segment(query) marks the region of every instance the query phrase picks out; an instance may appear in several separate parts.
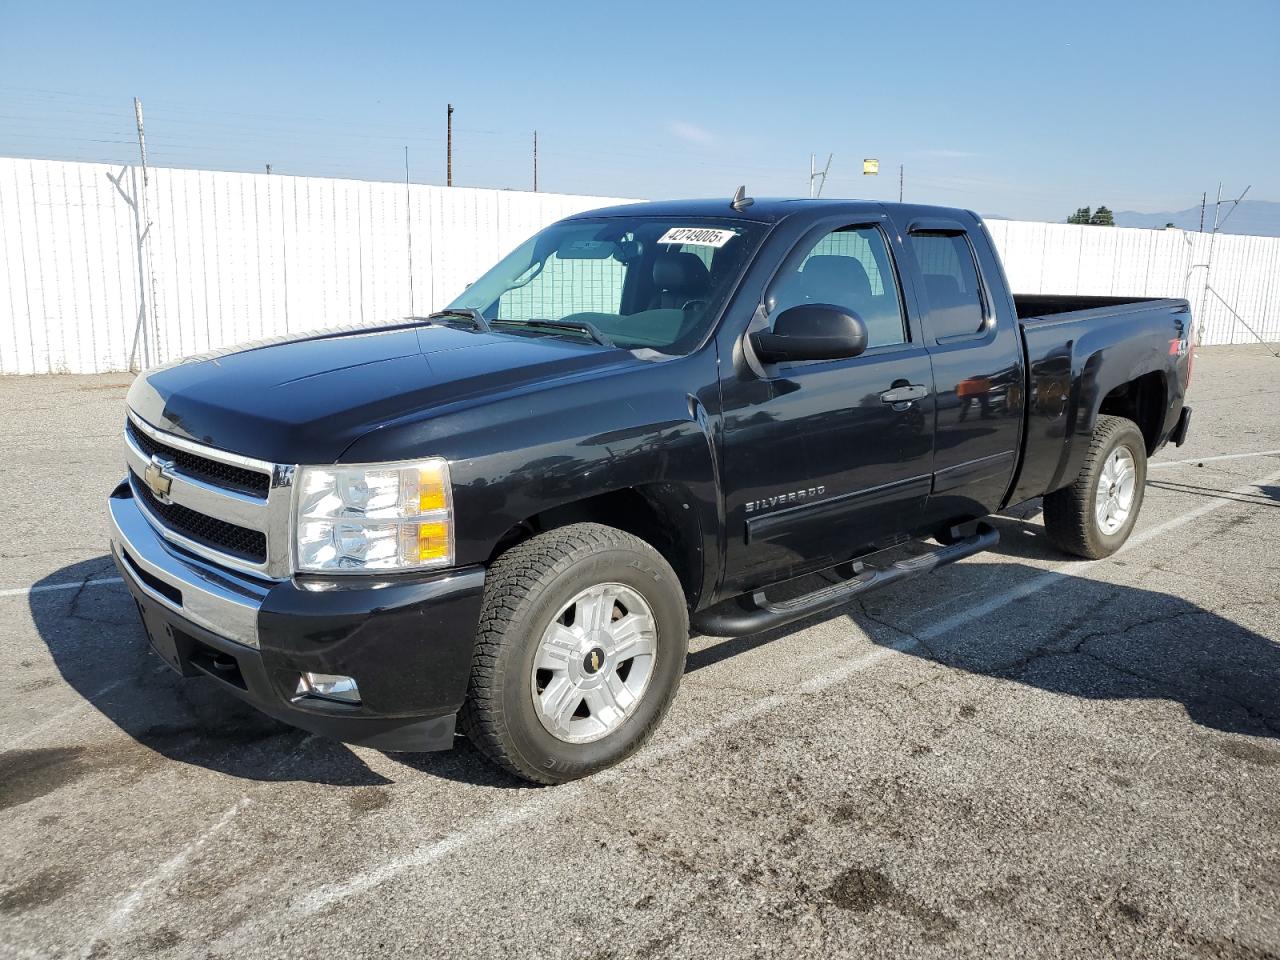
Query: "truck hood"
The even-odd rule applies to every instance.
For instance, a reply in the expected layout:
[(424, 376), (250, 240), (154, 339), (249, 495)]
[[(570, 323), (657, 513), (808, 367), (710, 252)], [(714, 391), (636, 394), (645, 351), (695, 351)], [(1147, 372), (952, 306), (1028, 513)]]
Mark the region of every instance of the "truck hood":
[(351, 443), (379, 425), (402, 416), (448, 405), (485, 402), (516, 390), (628, 368), (642, 362), (627, 351), (563, 338), (472, 331), (440, 326), (416, 324), (281, 339), (177, 362), (137, 378), (129, 393), (128, 404), (135, 413), (153, 426), (195, 441), (254, 458), (280, 463), (320, 463), (336, 461)]

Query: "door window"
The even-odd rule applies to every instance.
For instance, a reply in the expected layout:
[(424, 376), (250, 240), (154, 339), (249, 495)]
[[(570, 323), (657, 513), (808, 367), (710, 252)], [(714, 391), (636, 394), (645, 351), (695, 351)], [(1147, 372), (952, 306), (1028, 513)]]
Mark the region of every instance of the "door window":
[(826, 303), (848, 309), (861, 318), (868, 328), (868, 348), (906, 343), (905, 324), (897, 285), (882, 232), (875, 226), (845, 227), (825, 234), (809, 249), (795, 266), (779, 276), (771, 290), (772, 316), (791, 306), (807, 303)]
[(954, 337), (976, 334), (984, 329), (986, 321), (982, 290), (972, 250), (964, 234), (946, 234), (912, 233), (909, 242), (923, 279), (924, 297), (928, 310), (928, 330), (938, 342)]

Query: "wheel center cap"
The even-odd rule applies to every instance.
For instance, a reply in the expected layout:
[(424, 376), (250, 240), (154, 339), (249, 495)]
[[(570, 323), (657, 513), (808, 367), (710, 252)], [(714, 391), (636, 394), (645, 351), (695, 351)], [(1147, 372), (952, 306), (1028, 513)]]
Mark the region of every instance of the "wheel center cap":
[(603, 666), (605, 661), (605, 652), (601, 647), (597, 646), (589, 650), (583, 661), (583, 670), (586, 675), (593, 675), (599, 672)]

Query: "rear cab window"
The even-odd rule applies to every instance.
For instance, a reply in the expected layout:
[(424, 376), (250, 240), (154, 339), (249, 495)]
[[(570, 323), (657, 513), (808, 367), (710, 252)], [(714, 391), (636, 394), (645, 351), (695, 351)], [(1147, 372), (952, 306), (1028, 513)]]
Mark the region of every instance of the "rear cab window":
[(926, 311), (925, 328), (929, 337), (939, 344), (983, 337), (988, 332), (990, 311), (970, 240), (963, 231), (912, 231), (908, 243), (918, 270), (921, 298)]

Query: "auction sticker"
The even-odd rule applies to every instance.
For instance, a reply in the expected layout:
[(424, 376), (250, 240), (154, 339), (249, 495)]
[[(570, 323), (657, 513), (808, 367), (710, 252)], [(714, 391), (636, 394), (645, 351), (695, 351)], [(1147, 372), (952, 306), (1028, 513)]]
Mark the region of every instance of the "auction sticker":
[(733, 230), (723, 229), (692, 227), (678, 227), (669, 229), (658, 241), (659, 244), (681, 244), (707, 246), (718, 248), (722, 247), (731, 239), (737, 235)]

